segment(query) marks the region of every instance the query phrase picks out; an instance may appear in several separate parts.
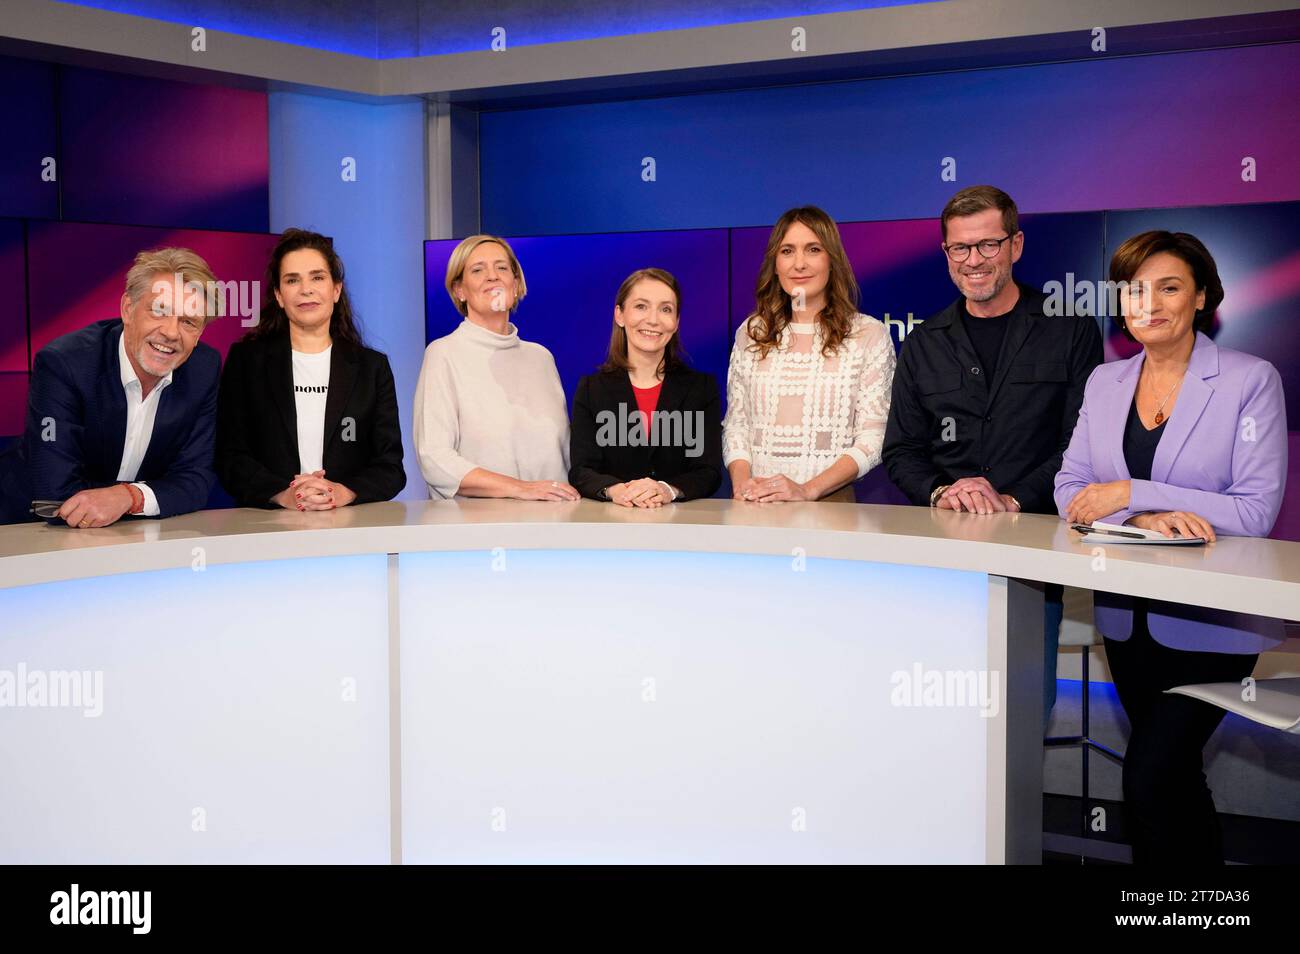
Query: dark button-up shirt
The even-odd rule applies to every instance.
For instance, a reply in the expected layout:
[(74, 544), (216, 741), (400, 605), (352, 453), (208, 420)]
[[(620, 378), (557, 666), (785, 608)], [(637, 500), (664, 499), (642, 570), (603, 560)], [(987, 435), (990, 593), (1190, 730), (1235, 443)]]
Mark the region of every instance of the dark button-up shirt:
[(961, 320), (960, 299), (909, 333), (899, 356), (882, 456), (891, 479), (915, 505), (927, 505), (933, 489), (963, 477), (982, 476), (1001, 493), (1014, 495), (1026, 512), (1055, 513), (1053, 482), (1074, 429), (1088, 377), (1103, 357), (1097, 321), (1092, 317), (1045, 316), (1042, 293), (1020, 284), (1021, 297), (1011, 315), (994, 374), (986, 374)]

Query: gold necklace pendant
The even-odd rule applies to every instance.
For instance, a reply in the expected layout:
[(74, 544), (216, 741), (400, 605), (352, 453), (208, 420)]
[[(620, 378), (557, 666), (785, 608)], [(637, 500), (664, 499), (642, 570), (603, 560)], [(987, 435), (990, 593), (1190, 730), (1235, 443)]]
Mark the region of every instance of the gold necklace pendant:
[(1154, 420), (1154, 423), (1158, 426), (1162, 424), (1165, 419), (1162, 410), (1157, 410)]

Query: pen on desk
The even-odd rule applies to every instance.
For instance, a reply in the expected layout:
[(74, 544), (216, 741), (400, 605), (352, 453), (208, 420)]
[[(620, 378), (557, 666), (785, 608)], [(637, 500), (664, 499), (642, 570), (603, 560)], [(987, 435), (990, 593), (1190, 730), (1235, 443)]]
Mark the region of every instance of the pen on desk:
[(1140, 533), (1115, 530), (1104, 528), (1096, 528), (1088, 525), (1078, 524), (1073, 524), (1071, 528), (1080, 533), (1097, 533), (1137, 539), (1146, 539), (1145, 535)]

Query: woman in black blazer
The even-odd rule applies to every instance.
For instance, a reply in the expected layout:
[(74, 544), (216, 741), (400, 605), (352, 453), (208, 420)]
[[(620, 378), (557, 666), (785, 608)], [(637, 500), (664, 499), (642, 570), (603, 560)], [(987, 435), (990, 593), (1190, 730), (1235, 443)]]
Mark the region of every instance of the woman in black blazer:
[(267, 269), (268, 294), (258, 326), (229, 350), (219, 390), (216, 465), (219, 480), (238, 505), (324, 511), (350, 504), (392, 499), (406, 483), (393, 375), (386, 356), (362, 345), (343, 280), (343, 264), (324, 235), (292, 228), (281, 235)]
[(717, 382), (712, 375), (690, 369), (682, 358), (678, 335), (680, 289), (675, 277), (660, 268), (646, 268), (633, 273), (621, 285), (617, 295), (608, 357), (597, 373), (581, 379), (573, 401), (569, 481), (585, 497), (607, 500), (622, 506), (654, 508), (670, 502), (710, 496), (720, 485), (722, 470), (720, 403)]

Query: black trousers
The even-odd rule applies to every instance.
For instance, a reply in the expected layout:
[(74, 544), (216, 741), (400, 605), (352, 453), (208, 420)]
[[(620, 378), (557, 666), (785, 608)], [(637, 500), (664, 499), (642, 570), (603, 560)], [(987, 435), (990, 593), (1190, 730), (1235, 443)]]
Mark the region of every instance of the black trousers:
[(1127, 826), (1130, 833), (1135, 864), (1180, 862), (1206, 865), (1223, 863), (1222, 836), (1213, 799), (1203, 769), (1203, 748), (1226, 714), (1218, 707), (1180, 695), (1166, 695), (1162, 690), (1193, 683), (1241, 681), (1252, 673), (1259, 655), (1183, 651), (1163, 646), (1152, 638), (1148, 629), (1146, 600), (1137, 600), (1132, 637), (1127, 641), (1104, 640), (1109, 666), (1119, 698), (1130, 721), (1131, 731), (1123, 767), (1123, 788)]

